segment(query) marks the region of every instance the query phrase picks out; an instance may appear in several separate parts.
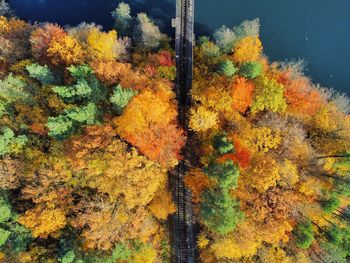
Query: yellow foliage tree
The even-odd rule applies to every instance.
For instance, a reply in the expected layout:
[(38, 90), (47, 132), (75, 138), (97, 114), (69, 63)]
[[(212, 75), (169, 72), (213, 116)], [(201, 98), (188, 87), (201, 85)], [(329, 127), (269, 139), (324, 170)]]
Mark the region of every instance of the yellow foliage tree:
[(72, 174), (69, 164), (63, 153), (63, 146), (56, 142), (52, 142), (49, 153), (44, 153), (38, 150), (26, 150), (26, 155), (27, 161), (23, 175), (25, 179), (25, 184), (21, 191), (21, 198), (25, 200), (29, 200), (35, 205), (19, 217), (19, 222), (24, 225), (32, 231), (34, 237), (46, 238), (50, 235), (54, 235), (58, 233), (60, 229), (64, 228), (67, 223), (67, 215), (70, 211), (73, 202), (71, 192), (73, 191), (64, 185), (64, 184), (71, 180)]
[(262, 50), (262, 44), (258, 36), (249, 36), (242, 39), (238, 42), (234, 48), (233, 52), (233, 61), (237, 63), (244, 63), (248, 62), (257, 61), (259, 58), (261, 54)]
[(283, 163), (281, 165), (279, 170), (280, 174), (280, 179), (278, 183), (281, 186), (286, 188), (290, 188), (294, 186), (299, 180), (299, 176), (298, 169), (296, 164), (287, 159), (285, 159)]
[(98, 28), (94, 27), (89, 30), (87, 38), (87, 51), (90, 59), (93, 60), (105, 61), (117, 59), (118, 46), (119, 44), (117, 38), (117, 31), (113, 30), (106, 33), (100, 31)]
[(159, 188), (164, 185), (166, 178), (164, 171), (157, 164), (138, 154), (135, 148), (128, 150), (126, 144), (119, 140), (114, 140), (107, 148), (84, 156), (85, 164), (80, 168), (84, 173), (84, 180), (89, 187), (96, 188), (99, 192), (108, 194), (111, 201), (123, 200), (127, 207), (130, 209), (138, 205), (147, 205), (154, 197)]
[(261, 240), (265, 242), (273, 245), (277, 245), (281, 243), (287, 243), (289, 240), (290, 233), (293, 229), (292, 225), (287, 221), (283, 220), (284, 221), (272, 221), (272, 220), (267, 223), (263, 224), (259, 227), (259, 234), (261, 238)]
[(135, 239), (140, 240), (143, 242), (149, 242), (151, 237), (158, 230), (156, 221), (152, 220), (152, 215), (141, 206), (135, 207), (131, 209), (121, 202), (112, 203), (108, 200), (104, 200), (100, 195), (100, 198), (95, 196), (95, 200), (82, 200), (77, 206), (77, 214), (72, 223), (73, 227), (80, 229), (82, 229), (82, 236), (84, 239), (84, 248), (91, 249), (110, 250), (115, 243)]
[(190, 118), (189, 127), (194, 131), (199, 132), (203, 132), (209, 129), (217, 127), (218, 119), (218, 117), (216, 113), (210, 110), (203, 106), (200, 106), (196, 108), (192, 108), (190, 111)]
[(282, 84), (280, 84), (275, 80), (269, 78), (265, 76), (262, 76), (255, 79), (256, 88), (254, 94), (254, 99), (251, 108), (252, 113), (254, 114), (260, 111), (267, 110), (274, 112), (282, 113), (285, 112), (287, 107), (286, 100), (284, 97), (284, 88)]
[[(135, 133), (141, 132), (149, 127), (149, 124), (154, 123), (159, 123), (168, 124), (176, 120), (177, 112), (175, 105), (172, 103), (174, 96), (172, 92), (168, 87), (158, 83), (160, 85), (158, 91), (145, 90), (138, 95), (133, 97), (133, 98), (123, 112), (122, 116), (116, 119), (117, 129), (118, 134), (125, 138), (132, 138)], [(149, 107), (152, 105), (157, 107)]]
[(249, 220), (246, 220), (240, 224), (238, 224), (236, 230), (232, 233), (224, 237), (219, 237), (215, 239), (210, 248), (213, 252), (218, 260), (223, 260), (227, 259), (232, 260), (237, 260), (245, 258), (249, 258), (255, 255), (257, 251), (261, 246), (261, 241), (257, 233), (253, 222)]
[(57, 261), (56, 260), (53, 256), (51, 251), (43, 246), (38, 245), (36, 246), (32, 246), (24, 252), (20, 253), (18, 257), (18, 261), (15, 262), (25, 263), (38, 262), (44, 258), (45, 258), (45, 262), (49, 263), (53, 263)]
[(254, 151), (262, 152), (265, 153), (271, 150), (272, 149), (276, 149), (279, 145), (281, 142), (281, 136), (279, 132), (275, 131), (268, 127), (260, 127), (258, 128), (253, 128), (249, 130), (246, 131), (244, 135), (246, 142), (248, 148)]
[(258, 249), (260, 244), (258, 243), (254, 240), (244, 240), (232, 238), (224, 238), (226, 239), (219, 240), (214, 243), (211, 247), (217, 259), (221, 260), (226, 259), (231, 259), (236, 260), (241, 259), (247, 257), (251, 257), (255, 255), (257, 250)]
[(59, 230), (63, 228), (67, 223), (66, 212), (61, 209), (57, 208), (47, 208), (43, 206), (37, 206), (35, 209), (29, 210), (24, 213), (26, 214), (19, 216), (19, 222), (25, 226), (32, 231), (33, 237), (47, 238), (51, 234), (55, 233)]
[(257, 190), (261, 193), (265, 192), (271, 187), (277, 186), (277, 182), (280, 178), (279, 167), (277, 163), (274, 159), (269, 156), (265, 155), (261, 155), (259, 154), (252, 159), (250, 168), (242, 174), (247, 185), (249, 185)]
[(318, 194), (320, 193), (320, 188), (319, 186), (320, 182), (317, 178), (309, 176), (302, 181), (300, 183), (298, 186), (298, 191), (303, 194), (307, 197), (314, 197)]
[[(76, 228), (81, 229), (84, 240), (84, 247), (88, 249), (110, 250), (116, 242), (122, 242), (135, 239), (149, 243), (151, 238), (159, 231), (160, 227), (155, 217), (145, 208), (165, 186), (166, 178), (165, 170), (161, 169), (159, 165), (140, 155), (136, 150), (120, 140), (115, 138), (116, 133), (111, 125), (103, 125), (90, 126), (85, 129), (84, 135), (75, 137), (66, 142), (66, 148), (71, 164), (76, 170), (75, 176), (70, 182), (73, 186), (88, 187), (96, 190), (95, 195), (83, 195), (79, 204), (75, 205), (75, 216), (72, 220), (72, 225)], [(163, 211), (164, 204), (160, 204), (159, 212), (161, 216), (172, 211)], [(171, 202), (167, 208), (173, 209)], [(171, 201), (170, 196), (166, 197)]]
[(49, 45), (47, 52), (48, 56), (53, 64), (58, 65), (62, 64), (67, 66), (73, 64), (79, 64), (83, 62), (85, 54), (84, 48), (74, 37), (67, 35), (63, 35), (65, 36), (54, 37), (51, 41)]
[(320, 152), (322, 152), (327, 155), (332, 155), (343, 152), (347, 152), (350, 148), (350, 119), (349, 115), (339, 111), (334, 103), (331, 102), (321, 108), (318, 112), (314, 117), (312, 121), (314, 128), (312, 132), (313, 140), (313, 146)]
[(342, 128), (342, 121), (344, 118), (343, 114), (338, 111), (336, 105), (332, 103), (328, 103), (327, 105), (321, 108), (315, 116), (313, 120), (314, 124), (317, 128), (321, 129), (327, 132), (335, 131)]
[(200, 233), (202, 234), (199, 234), (197, 241), (197, 245), (200, 249), (204, 249), (209, 243), (209, 240), (204, 233)]
[(307, 250), (306, 252), (304, 251), (298, 251), (294, 256), (294, 262), (301, 263), (310, 263), (312, 262), (307, 253)]
[(143, 246), (141, 249), (132, 255), (132, 259), (131, 262), (136, 263), (152, 263), (156, 262), (157, 253), (155, 249), (153, 247), (149, 246)]
[(284, 250), (282, 248), (278, 247), (265, 247), (261, 249), (258, 254), (259, 256), (259, 262), (264, 263), (291, 263), (295, 262), (293, 259), (293, 257), (288, 256)]
[(152, 201), (149, 206), (149, 208), (152, 213), (157, 219), (164, 220), (168, 217), (168, 215), (173, 213), (176, 211), (176, 207), (174, 202), (173, 202), (171, 193), (165, 190), (161, 190), (155, 197)]
[[(231, 94), (231, 90), (229, 89), (229, 85), (225, 81), (221, 79), (217, 79), (215, 85), (211, 85), (208, 87), (195, 89), (192, 93), (192, 97), (203, 105), (204, 105), (208, 108), (217, 113), (227, 113), (225, 112), (231, 113), (232, 111), (233, 98)], [(207, 83), (204, 84), (208, 85)]]

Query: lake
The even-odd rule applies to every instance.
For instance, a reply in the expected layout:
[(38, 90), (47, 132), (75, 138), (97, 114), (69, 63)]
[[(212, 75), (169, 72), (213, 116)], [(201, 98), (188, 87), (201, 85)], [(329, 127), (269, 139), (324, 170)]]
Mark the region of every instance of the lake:
[[(350, 69), (349, 65), (350, 57), (350, 1), (346, 0), (292, 0), (197, 0), (195, 4), (196, 34), (211, 33), (222, 24), (229, 26), (237, 25), (244, 20), (259, 17), (261, 24), (261, 38), (264, 45), (266, 55), (272, 60), (280, 60), (304, 58), (307, 62), (307, 75), (311, 76), (314, 81), (324, 86), (331, 87), (350, 94)], [(47, 21), (56, 22), (62, 25), (76, 25), (83, 21), (92, 22), (103, 25), (105, 29), (112, 28), (113, 22), (110, 13), (117, 5), (119, 1), (105, 0), (9, 0), (19, 17), (33, 21)], [(171, 34), (173, 30), (170, 25), (170, 19), (175, 15), (175, 0), (124, 0), (133, 8), (133, 12), (146, 12), (152, 16), (163, 30)]]

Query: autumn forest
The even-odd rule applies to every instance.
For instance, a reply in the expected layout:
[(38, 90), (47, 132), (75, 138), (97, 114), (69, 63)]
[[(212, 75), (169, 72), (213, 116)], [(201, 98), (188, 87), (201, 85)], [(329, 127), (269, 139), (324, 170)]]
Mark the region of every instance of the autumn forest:
[(272, 62), (265, 56), (259, 35), (260, 25), (259, 19), (245, 21), (233, 28), (222, 26), (211, 36), (198, 36), (194, 50), (194, 75), (187, 130), (178, 123), (178, 108), (174, 84), (176, 73), (173, 39), (162, 32), (152, 19), (145, 13), (134, 14), (128, 4), (122, 3), (110, 13), (115, 22), (114, 29), (105, 32), (100, 25), (84, 22), (74, 27), (48, 23), (29, 23), (14, 16), (2, 2), (0, 9), (0, 262), (79, 263), (146, 263), (171, 262), (171, 245), (169, 217), (177, 210), (169, 184), (170, 172), (183, 160), (190, 166), (183, 180), (192, 194), (193, 223), (199, 226), (195, 234), (197, 261), (205, 263), (225, 262), (291, 263), (322, 262), (347, 263), (350, 257), (350, 102), (345, 95), (314, 83), (305, 73), (303, 60)]

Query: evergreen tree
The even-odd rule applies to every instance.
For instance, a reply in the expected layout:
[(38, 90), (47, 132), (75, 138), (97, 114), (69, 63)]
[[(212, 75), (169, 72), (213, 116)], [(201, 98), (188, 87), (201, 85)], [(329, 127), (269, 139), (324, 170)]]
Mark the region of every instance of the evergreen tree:
[(66, 116), (73, 121), (82, 124), (90, 124), (88, 125), (96, 124), (98, 119), (99, 113), (97, 108), (95, 104), (93, 103), (88, 103), (86, 106), (78, 107), (65, 110), (65, 116)]
[(60, 115), (56, 117), (49, 117), (46, 126), (48, 127), (49, 131), (48, 135), (58, 140), (66, 138), (68, 136), (73, 133), (73, 122), (69, 117), (62, 115)]
[(55, 86), (51, 89), (60, 96), (64, 101), (68, 103), (77, 102), (81, 101), (81, 100), (90, 98), (92, 94), (92, 89), (86, 80), (82, 79), (79, 79), (76, 84), (69, 86)]
[(201, 219), (204, 225), (212, 232), (224, 235), (234, 230), (239, 220), (243, 219), (243, 213), (239, 209), (239, 202), (232, 198), (227, 191), (222, 191), (221, 189), (217, 189), (213, 191), (208, 191), (203, 194), (203, 201), (201, 205)]
[(60, 96), (65, 102), (70, 103), (80, 103), (84, 101), (92, 101), (96, 102), (102, 100), (105, 96), (105, 89), (99, 82), (94, 75), (92, 69), (87, 65), (82, 65), (78, 66), (71, 66), (67, 68), (70, 73), (75, 79), (76, 83), (71, 85), (65, 86), (55, 86), (51, 89)]
[(228, 153), (234, 151), (234, 147), (232, 143), (227, 140), (226, 134), (219, 134), (221, 135), (216, 135), (213, 140), (214, 148), (220, 153), (218, 154), (223, 154)]
[(261, 63), (259, 62), (257, 62), (253, 61), (255, 62), (250, 62), (243, 64), (240, 68), (239, 74), (249, 79), (253, 79), (261, 75), (263, 68)]
[(335, 180), (335, 190), (339, 195), (348, 196), (349, 198), (350, 194), (350, 178), (346, 177), (345, 178), (341, 177), (340, 177), (336, 179)]
[(43, 84), (51, 84), (54, 82), (54, 78), (53, 74), (47, 65), (41, 66), (41, 65), (37, 63), (32, 63), (34, 64), (27, 65), (26, 68), (29, 73), (30, 77), (34, 78), (41, 82)]
[(339, 245), (342, 241), (343, 237), (343, 229), (340, 228), (336, 225), (332, 224), (331, 226), (326, 229), (325, 233), (327, 240), (331, 243), (335, 245)]
[(0, 194), (0, 247), (2, 251), (6, 250), (6, 249), (12, 252), (18, 253), (25, 250), (27, 246), (31, 240), (31, 235), (30, 231), (21, 225), (17, 223), (17, 214), (13, 212), (9, 200), (7, 193), (2, 191)]
[(59, 140), (64, 139), (70, 135), (78, 128), (82, 125), (87, 124), (87, 125), (96, 124), (98, 121), (99, 115), (99, 111), (94, 103), (88, 103), (86, 106), (76, 107), (65, 110), (63, 115), (60, 115), (56, 117), (49, 117), (47, 125), (49, 131), (48, 135), (53, 137)]
[(232, 77), (238, 70), (238, 69), (231, 61), (227, 60), (224, 61), (224, 62), (220, 64), (219, 69), (219, 73), (224, 75), (228, 77)]
[(312, 226), (312, 224), (310, 220), (307, 221), (299, 224), (298, 225), (293, 231), (293, 232), (295, 236), (295, 242), (299, 248), (305, 249), (309, 248), (314, 240), (314, 236)]
[(110, 98), (110, 102), (113, 104), (118, 115), (122, 115), (121, 114), (123, 110), (127, 105), (131, 99), (131, 98), (137, 94), (137, 92), (130, 89), (125, 89), (118, 85), (118, 86), (114, 88), (112, 97)]
[(26, 89), (26, 84), (24, 81), (10, 73), (11, 74), (7, 75), (5, 79), (0, 79), (0, 117), (1, 117), (9, 112), (8, 111), (9, 106), (15, 102), (20, 101), (25, 101), (29, 98), (30, 94), (29, 93)]
[(209, 175), (209, 176), (217, 179), (219, 187), (227, 191), (230, 189), (238, 187), (237, 186), (239, 171), (237, 165), (234, 164), (232, 160), (228, 160), (223, 163), (212, 163), (207, 167), (204, 170), (205, 173)]
[(22, 150), (28, 140), (26, 136), (24, 135), (15, 136), (14, 132), (9, 128), (4, 126), (1, 130), (0, 137), (0, 156), (2, 156), (6, 154), (19, 154)]
[(330, 197), (328, 199), (321, 201), (321, 205), (324, 212), (329, 213), (331, 213), (340, 206), (340, 200), (337, 194), (333, 193), (332, 193)]

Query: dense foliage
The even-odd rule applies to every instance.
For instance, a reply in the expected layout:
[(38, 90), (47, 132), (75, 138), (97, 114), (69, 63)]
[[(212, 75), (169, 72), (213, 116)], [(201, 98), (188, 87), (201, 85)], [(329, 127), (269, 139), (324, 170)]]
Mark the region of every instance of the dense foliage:
[[(167, 186), (167, 170), (173, 168), (181, 158), (180, 152), (185, 140), (184, 132), (177, 126), (177, 108), (172, 82), (175, 75), (173, 53), (166, 38), (145, 14), (138, 14), (135, 18), (131, 16), (129, 5), (121, 3), (112, 14), (116, 22), (116, 29), (105, 33), (100, 26), (85, 23), (65, 29), (52, 23), (30, 24), (13, 17), (0, 16), (0, 261), (11, 262), (141, 262), (169, 262), (169, 240), (166, 222), (168, 215), (177, 211)], [(122, 37), (118, 37), (120, 30)]]
[[(16, 262), (109, 263), (122, 262), (139, 263), (170, 262), (169, 232), (167, 218), (177, 210), (168, 186), (168, 172), (179, 163), (186, 138), (177, 121), (178, 110), (173, 84), (176, 74), (173, 51), (167, 38), (145, 13), (132, 16), (129, 4), (121, 3), (111, 14), (116, 23), (114, 29), (106, 32), (98, 25), (84, 22), (77, 26), (64, 28), (52, 23), (28, 23), (16, 18), (5, 1), (0, 0), (0, 262)], [(259, 19), (254, 19), (231, 29), (223, 25), (212, 37), (200, 37), (195, 48), (192, 106), (188, 113), (189, 136), (184, 164), (190, 166), (184, 180), (193, 195), (195, 223), (199, 223), (197, 238), (199, 261), (204, 263), (229, 262), (291, 263), (318, 262), (348, 262), (350, 253), (350, 103), (346, 96), (312, 83), (304, 74), (302, 61), (270, 62), (262, 53), (263, 47), (259, 37)]]
[(282, 63), (268, 61), (262, 52), (262, 45), (259, 39), (259, 22), (256, 18), (232, 29), (222, 26), (214, 35), (212, 40), (207, 37), (200, 37), (195, 52), (194, 80), (192, 94), (193, 105), (190, 111), (191, 146), (191, 168), (185, 178), (185, 183), (192, 191), (196, 218), (201, 225), (197, 240), (201, 262), (264, 262), (268, 263), (293, 262), (348, 262), (350, 255), (350, 154), (350, 103), (345, 96), (314, 84), (303, 73), (303, 64), (300, 60)]

